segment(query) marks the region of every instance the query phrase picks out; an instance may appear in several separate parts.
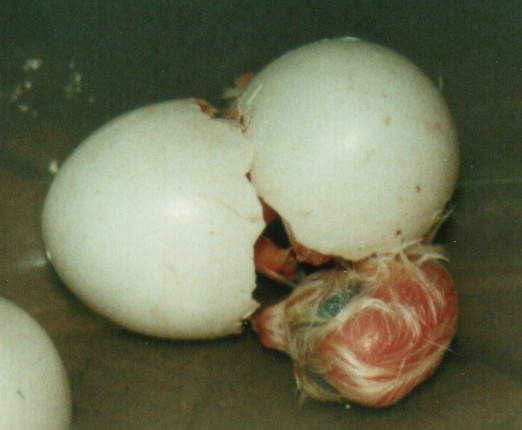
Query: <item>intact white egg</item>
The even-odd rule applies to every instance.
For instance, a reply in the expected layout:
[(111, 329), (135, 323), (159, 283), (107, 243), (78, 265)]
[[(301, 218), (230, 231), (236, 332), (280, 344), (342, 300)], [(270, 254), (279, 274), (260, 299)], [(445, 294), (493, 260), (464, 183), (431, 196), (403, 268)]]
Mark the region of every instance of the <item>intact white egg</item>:
[(281, 215), (291, 236), (301, 244), (320, 253), (356, 260), (375, 254), (397, 252), (412, 243), (420, 240), (439, 220), (446, 204), (454, 191), (458, 173), (459, 153), (455, 129), (445, 102), (435, 85), (412, 63), (390, 49), (353, 38), (343, 38), (316, 42), (294, 50), (275, 60), (252, 79), (238, 100), (236, 108), (244, 126), (245, 137), (255, 145), (254, 163), (251, 172), (251, 179), (261, 197)]
[(40, 325), (24, 311), (6, 299), (0, 297), (0, 430), (69, 430), (71, 422), (71, 396), (66, 372), (54, 344)]
[(43, 214), (43, 235), (49, 258), (65, 284), (94, 310), (126, 328), (153, 336), (191, 339), (216, 337), (241, 332), (244, 318), (254, 312), (259, 304), (251, 297), (256, 284), (252, 246), (264, 227), (261, 205), (246, 175), (252, 165), (253, 147), (244, 138), (239, 127), (232, 121), (213, 118), (205, 112), (207, 106), (195, 100), (180, 100), (145, 107), (123, 115), (101, 128), (80, 145), (58, 171), (45, 202)]

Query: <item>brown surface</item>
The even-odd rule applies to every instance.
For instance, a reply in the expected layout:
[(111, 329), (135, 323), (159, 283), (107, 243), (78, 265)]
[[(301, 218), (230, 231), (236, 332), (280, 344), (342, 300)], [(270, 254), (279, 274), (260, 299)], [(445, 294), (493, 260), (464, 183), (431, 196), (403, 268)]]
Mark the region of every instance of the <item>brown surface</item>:
[[(516, 2), (501, 2), (490, 8), (471, 1), (452, 6), (393, 8), (377, 1), (374, 6), (347, 8), (339, 2), (322, 2), (313, 7), (272, 6), (254, 2), (195, 2), (183, 8), (180, 2), (157, 2), (157, 9), (142, 2), (125, 10), (116, 0), (111, 9), (95, 2), (72, 14), (67, 8), (14, 8), (1, 17), (3, 55), (0, 64), (0, 293), (31, 313), (43, 325), (57, 345), (69, 373), (74, 397), (74, 430), (225, 429), (448, 429), (513, 430), (522, 428), (522, 250), (522, 178), (520, 32), (521, 9)], [(237, 337), (208, 342), (183, 342), (156, 340), (126, 332), (92, 313), (67, 290), (46, 262), (40, 236), (40, 215), (43, 200), (52, 178), (47, 166), (55, 159), (59, 164), (87, 133), (118, 113), (149, 102), (192, 95), (214, 99), (238, 74), (256, 69), (277, 54), (312, 39), (352, 33), (397, 48), (421, 65), (435, 79), (442, 75), (445, 93), (456, 120), (462, 143), (462, 174), (455, 200), (455, 213), (438, 236), (447, 245), (461, 301), (459, 332), (437, 374), (397, 406), (382, 410), (309, 402), (299, 407), (289, 360), (281, 354), (263, 349), (250, 330)], [(44, 57), (43, 67), (29, 76), (35, 84), (23, 99), (32, 110), (26, 114), (9, 98), (15, 85), (29, 77), (21, 68), (27, 58)], [(82, 77), (82, 91), (66, 97), (64, 90), (73, 70), (68, 64), (73, 58)], [(265, 295), (271, 295), (274, 286), (259, 281)]]

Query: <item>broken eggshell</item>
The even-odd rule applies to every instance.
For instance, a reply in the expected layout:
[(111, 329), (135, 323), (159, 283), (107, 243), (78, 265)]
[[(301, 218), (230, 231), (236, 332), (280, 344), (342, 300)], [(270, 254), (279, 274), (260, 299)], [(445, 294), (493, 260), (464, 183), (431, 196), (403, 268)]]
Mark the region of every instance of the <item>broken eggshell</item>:
[(218, 337), (240, 332), (243, 320), (259, 306), (252, 296), (255, 285), (253, 245), (263, 228), (262, 210), (254, 189), (246, 177), (252, 162), (254, 148), (245, 141), (236, 123), (208, 116), (208, 105), (195, 100), (180, 100), (145, 107), (123, 115), (101, 128), (80, 145), (58, 171), (45, 202), (43, 214), (43, 235), (49, 258), (64, 283), (91, 308), (120, 325), (137, 332), (160, 337), (192, 339)]
[(5, 430), (36, 429), (43, 430), (69, 430), (72, 416), (71, 395), (67, 375), (59, 355), (52, 341), (40, 325), (27, 313), (6, 299), (0, 297), (0, 429)]
[(360, 260), (373, 254), (396, 253), (419, 241), (438, 225), (456, 184), (459, 160), (457, 137), (449, 111), (439, 91), (425, 75), (412, 63), (390, 49), (353, 38), (343, 38), (316, 42), (294, 50), (277, 59), (262, 70), (251, 80), (233, 108), (244, 129), (245, 136), (255, 147), (255, 155), (250, 177), (260, 197), (281, 215), (291, 239), (314, 251), (350, 260)]

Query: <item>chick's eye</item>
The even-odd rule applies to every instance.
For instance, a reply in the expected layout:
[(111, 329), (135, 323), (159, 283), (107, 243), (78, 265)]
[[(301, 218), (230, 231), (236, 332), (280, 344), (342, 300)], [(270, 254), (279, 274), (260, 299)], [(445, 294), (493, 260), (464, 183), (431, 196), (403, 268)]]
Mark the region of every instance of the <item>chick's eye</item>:
[(360, 291), (360, 284), (352, 285), (337, 292), (333, 295), (327, 298), (326, 301), (321, 304), (318, 311), (318, 317), (328, 319), (335, 317), (341, 310), (345, 308)]

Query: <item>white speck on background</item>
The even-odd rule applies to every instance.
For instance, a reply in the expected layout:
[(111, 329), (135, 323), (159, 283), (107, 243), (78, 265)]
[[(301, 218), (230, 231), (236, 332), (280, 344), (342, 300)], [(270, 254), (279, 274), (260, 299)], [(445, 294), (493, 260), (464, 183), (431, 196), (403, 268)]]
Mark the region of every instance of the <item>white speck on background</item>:
[(43, 61), (39, 58), (29, 58), (31, 59), (27, 59), (25, 63), (24, 62), (23, 70), (27, 72), (28, 71), (34, 71), (38, 70), (41, 66)]
[(56, 160), (51, 160), (48, 165), (48, 169), (50, 173), (54, 175), (55, 174), (58, 172), (59, 168), (58, 164)]

